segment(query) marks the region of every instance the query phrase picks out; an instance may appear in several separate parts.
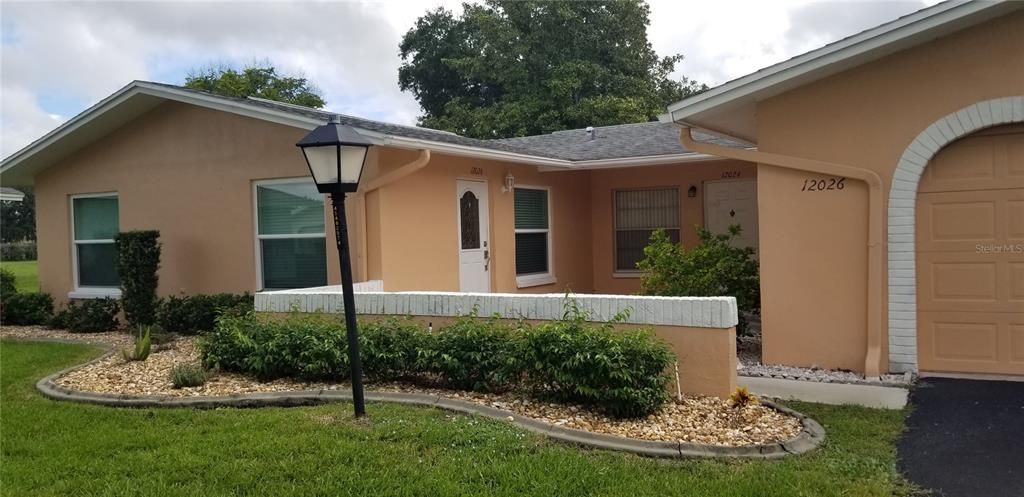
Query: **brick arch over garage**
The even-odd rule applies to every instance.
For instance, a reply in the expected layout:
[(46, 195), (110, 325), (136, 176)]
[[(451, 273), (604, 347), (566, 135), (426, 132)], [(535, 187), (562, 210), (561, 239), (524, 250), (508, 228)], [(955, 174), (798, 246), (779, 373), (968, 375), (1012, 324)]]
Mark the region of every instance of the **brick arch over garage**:
[(958, 139), (974, 132), (994, 126), (1024, 122), (1024, 95), (982, 101), (950, 114), (936, 121), (917, 136), (905, 150), (895, 170), (890, 191), (888, 209), (888, 277), (889, 349), (890, 369), (898, 372), (917, 371), (917, 287), (915, 259), (915, 209), (918, 186), (924, 169), (939, 150)]

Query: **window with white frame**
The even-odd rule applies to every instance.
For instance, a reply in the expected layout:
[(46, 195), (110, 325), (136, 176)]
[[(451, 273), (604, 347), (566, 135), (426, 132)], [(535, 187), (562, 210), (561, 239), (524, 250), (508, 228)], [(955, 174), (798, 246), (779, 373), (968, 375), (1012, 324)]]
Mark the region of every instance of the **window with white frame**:
[(73, 196), (71, 200), (73, 241), (73, 258), (75, 269), (76, 288), (116, 289), (121, 285), (117, 269), (117, 257), (114, 239), (119, 230), (119, 222), (118, 199), (115, 193)]
[(550, 219), (549, 204), (549, 190), (545, 188), (515, 187), (514, 192), (515, 247), (515, 261), (518, 286), (526, 286), (553, 283)]
[(680, 239), (679, 219), (680, 215), (678, 188), (661, 188), (657, 189), (622, 190), (615, 191), (614, 197), (615, 241), (615, 271), (620, 272), (638, 272), (637, 265), (644, 257), (643, 251), (650, 239), (652, 233), (658, 229), (664, 229), (671, 240), (678, 243)]
[(255, 183), (257, 238), (257, 250), (260, 284), (263, 289), (284, 289), (323, 286), (327, 284), (327, 272), (324, 203), (323, 195), (319, 193), (311, 178), (263, 181)]

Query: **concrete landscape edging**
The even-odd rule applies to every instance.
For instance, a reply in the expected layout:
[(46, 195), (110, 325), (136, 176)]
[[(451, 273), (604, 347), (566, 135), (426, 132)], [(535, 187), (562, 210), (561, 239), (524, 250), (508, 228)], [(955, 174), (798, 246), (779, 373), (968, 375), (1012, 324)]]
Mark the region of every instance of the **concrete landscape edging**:
[[(665, 442), (634, 439), (558, 426), (506, 410), (437, 395), (420, 393), (367, 391), (365, 395), (367, 401), (386, 402), (431, 407), (467, 414), (479, 415), (505, 421), (524, 429), (563, 442), (585, 447), (626, 452), (648, 457), (671, 458), (688, 458), (697, 457), (770, 459), (805, 453), (818, 447), (825, 439), (825, 431), (821, 425), (807, 416), (767, 400), (761, 400), (762, 404), (800, 420), (802, 428), (798, 436), (785, 442), (738, 447), (678, 442)], [(67, 373), (109, 357), (114, 351), (107, 345), (107, 352), (94, 359), (49, 375), (39, 380), (35, 386), (46, 397), (55, 400), (119, 407), (145, 408), (170, 407), (205, 409), (228, 407), (242, 408), (296, 406), (304, 406), (352, 400), (351, 390), (318, 390), (250, 393), (214, 396), (175, 397), (162, 395), (109, 394), (78, 391), (58, 385), (54, 380)], [(79, 340), (47, 339), (42, 341), (75, 344), (84, 344)]]

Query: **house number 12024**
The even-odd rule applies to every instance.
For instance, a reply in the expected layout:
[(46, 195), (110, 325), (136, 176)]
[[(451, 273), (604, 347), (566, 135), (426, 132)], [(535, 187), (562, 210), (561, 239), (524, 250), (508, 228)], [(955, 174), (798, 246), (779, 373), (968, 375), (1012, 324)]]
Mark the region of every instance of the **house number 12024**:
[(845, 177), (832, 177), (834, 178), (822, 179), (805, 179), (803, 186), (801, 191), (815, 191), (838, 190), (843, 190), (845, 187)]

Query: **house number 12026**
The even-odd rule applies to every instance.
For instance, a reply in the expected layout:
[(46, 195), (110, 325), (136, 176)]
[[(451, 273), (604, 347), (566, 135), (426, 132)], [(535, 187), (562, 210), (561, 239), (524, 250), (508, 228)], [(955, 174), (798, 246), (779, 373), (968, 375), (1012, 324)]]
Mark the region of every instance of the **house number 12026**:
[(815, 191), (838, 190), (843, 190), (845, 187), (845, 178), (841, 177), (840, 178), (834, 177), (833, 178), (823, 179), (805, 179), (803, 186), (801, 191)]

